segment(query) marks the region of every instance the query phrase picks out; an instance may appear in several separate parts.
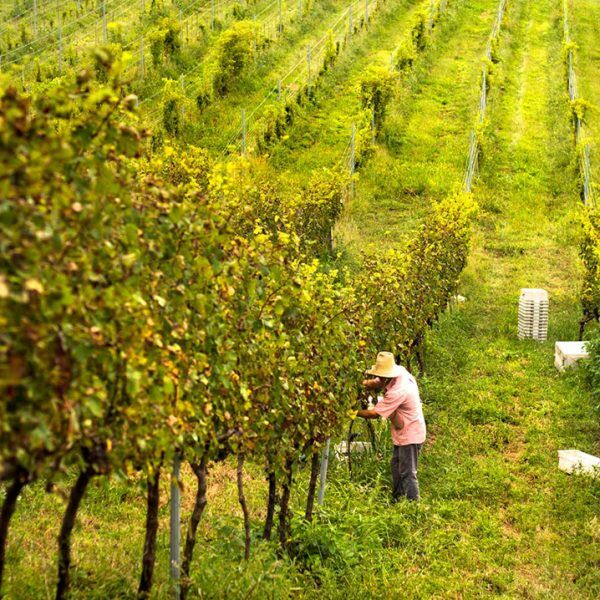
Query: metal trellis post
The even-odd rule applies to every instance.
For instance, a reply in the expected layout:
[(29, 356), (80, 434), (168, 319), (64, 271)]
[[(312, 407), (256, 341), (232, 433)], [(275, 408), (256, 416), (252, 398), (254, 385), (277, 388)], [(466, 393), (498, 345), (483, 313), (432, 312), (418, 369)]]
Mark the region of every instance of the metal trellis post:
[(348, 9), (348, 39), (350, 39), (352, 34), (352, 9), (351, 5)]
[[(185, 93), (184, 76), (182, 73), (180, 76), (180, 87), (183, 95)], [(182, 124), (185, 117), (185, 106), (182, 102), (181, 110), (181, 114)]]
[(246, 128), (245, 109), (242, 109), (241, 112), (242, 137), (241, 142), (241, 150), (242, 156), (245, 156), (246, 152)]
[(355, 124), (352, 124), (351, 142), (350, 157), (350, 169), (351, 183), (350, 181), (351, 194), (354, 195), (354, 185), (355, 163), (355, 144), (356, 128)]
[(179, 480), (181, 460), (180, 456), (176, 455), (173, 462), (173, 469), (171, 481), (170, 528), (170, 574), (175, 598), (179, 598), (180, 578), (180, 495)]
[(142, 80), (144, 79), (145, 73), (144, 49), (144, 40), (143, 35), (140, 39), (140, 75)]
[(62, 31), (62, 27), (59, 27), (59, 71), (60, 75), (62, 75), (63, 69), (63, 46)]
[(106, 42), (107, 40), (107, 21), (106, 4), (106, 0), (104, 0), (103, 3), (103, 13), (102, 20), (103, 26), (102, 24), (103, 30), (103, 41)]
[(375, 106), (373, 106), (371, 118), (372, 142), (373, 147), (375, 144), (376, 131), (375, 124)]
[(283, 25), (282, 6), (282, 0), (279, 0), (279, 33), (281, 34), (283, 31)]
[(325, 491), (327, 475), (329, 457), (330, 447), (330, 438), (328, 438), (326, 444), (323, 454), (321, 462), (320, 475), (320, 482), (317, 501), (319, 505), (322, 505), (324, 500)]
[(434, 27), (434, 15), (435, 9), (434, 0), (430, 0), (430, 21), (429, 26), (430, 24), (430, 30), (432, 31)]
[(178, 20), (179, 20), (180, 38), (181, 44), (184, 45), (183, 21), (182, 11), (181, 7), (180, 9), (179, 7)]

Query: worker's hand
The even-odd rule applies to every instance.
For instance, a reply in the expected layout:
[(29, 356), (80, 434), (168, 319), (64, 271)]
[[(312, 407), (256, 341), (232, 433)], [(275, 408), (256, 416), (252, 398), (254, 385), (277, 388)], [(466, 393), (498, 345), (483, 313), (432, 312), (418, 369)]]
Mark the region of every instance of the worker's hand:
[(347, 411), (347, 415), (352, 421), (356, 419), (358, 412), (357, 410), (353, 410), (351, 409)]

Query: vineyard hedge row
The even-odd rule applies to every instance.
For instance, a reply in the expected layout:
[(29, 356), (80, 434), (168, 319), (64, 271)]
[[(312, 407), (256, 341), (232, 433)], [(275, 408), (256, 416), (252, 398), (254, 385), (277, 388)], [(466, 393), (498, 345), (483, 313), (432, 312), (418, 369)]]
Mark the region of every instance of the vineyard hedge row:
[[(289, 545), (289, 499), (294, 468), (301, 455), (316, 456), (325, 439), (340, 432), (348, 411), (356, 405), (360, 376), (376, 349), (393, 348), (400, 357), (409, 357), (454, 292), (468, 252), (469, 223), (475, 207), (470, 197), (461, 193), (438, 202), (406, 250), (367, 258), (358, 273), (335, 268), (315, 257), (329, 247), (329, 233), (342, 208), (347, 182), (339, 173), (320, 171), (295, 198), (279, 197), (275, 183), (253, 178), (238, 164), (212, 168), (204, 151), (165, 148), (163, 156), (144, 157), (146, 132), (137, 123), (135, 96), (127, 96), (117, 69), (104, 65), (110, 75), (104, 84), (85, 71), (38, 97), (26, 98), (5, 80), (0, 91), (0, 317), (1, 323), (0, 478), (7, 486), (0, 530), (1, 570), (11, 514), (22, 487), (39, 478), (63, 486), (69, 473), (78, 472), (64, 516), (59, 541), (58, 597), (65, 597), (69, 588), (70, 538), (79, 504), (92, 477), (111, 475), (126, 479), (141, 471), (148, 483), (148, 511), (156, 511), (160, 471), (177, 456), (189, 462), (198, 478), (198, 493), (188, 532), (182, 567), (185, 582), (194, 550), (195, 532), (205, 503), (206, 463), (235, 454), (239, 462), (240, 501), (244, 507), (242, 467), (247, 457), (264, 466), (270, 488), (265, 536), (271, 536), (276, 499), (279, 503), (279, 538), (283, 549)], [(139, 593), (146, 594), (151, 587), (157, 522), (149, 513)], [(312, 512), (313, 484), (307, 503), (307, 517)], [(383, 285), (395, 301), (382, 301)], [(249, 548), (248, 514), (245, 510), (247, 552)]]
[(593, 320), (600, 321), (600, 211), (594, 207), (584, 207), (582, 217), (582, 236), (579, 251), (584, 267), (584, 273), (581, 291), (581, 301), (583, 314), (580, 324), (580, 339), (583, 335), (585, 324)]
[[(583, 281), (581, 286), (580, 299), (583, 313), (580, 322), (579, 339), (583, 338), (586, 325), (593, 320), (600, 321), (600, 213), (593, 201), (582, 209), (581, 222), (582, 226), (579, 253), (584, 269)], [(577, 95), (573, 99), (568, 93), (569, 113), (573, 127), (574, 139), (576, 146), (580, 191), (581, 198), (585, 202), (583, 165), (585, 141), (580, 139), (579, 125), (585, 122), (589, 104), (585, 99)], [(568, 4), (564, 3), (564, 22), (563, 61), (565, 69), (566, 92), (569, 92), (571, 64), (570, 60), (575, 61), (578, 46), (569, 38), (568, 9)]]

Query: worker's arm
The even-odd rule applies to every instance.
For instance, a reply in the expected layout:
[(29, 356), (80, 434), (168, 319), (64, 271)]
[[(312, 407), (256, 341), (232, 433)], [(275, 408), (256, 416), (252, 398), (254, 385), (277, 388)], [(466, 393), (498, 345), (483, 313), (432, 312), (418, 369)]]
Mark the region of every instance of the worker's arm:
[(367, 419), (376, 419), (380, 417), (380, 416), (375, 410), (371, 410), (363, 409), (357, 411), (357, 417), (359, 417)]
[(379, 390), (383, 388), (384, 383), (381, 379), (377, 378), (373, 378), (371, 379), (367, 379), (363, 381), (363, 386), (368, 389), (373, 390)]

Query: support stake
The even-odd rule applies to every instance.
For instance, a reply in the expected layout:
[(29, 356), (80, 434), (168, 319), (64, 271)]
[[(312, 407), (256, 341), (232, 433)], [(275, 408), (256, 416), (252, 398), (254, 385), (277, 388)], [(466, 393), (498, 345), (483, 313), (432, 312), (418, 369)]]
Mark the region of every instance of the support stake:
[(181, 459), (179, 455), (176, 455), (173, 462), (173, 469), (171, 483), (170, 527), (170, 572), (173, 589), (174, 597), (178, 599), (180, 592), (180, 493), (179, 482)]
[(246, 152), (246, 128), (245, 109), (242, 109), (241, 112), (242, 134), (242, 143), (241, 148), (242, 156), (245, 156)]
[(281, 34), (283, 31), (283, 26), (282, 7), (282, 0), (279, 0), (279, 33)]
[(106, 4), (106, 0), (104, 0), (103, 3), (103, 16), (102, 21), (103, 25), (103, 40), (106, 44), (107, 38), (107, 21)]
[(376, 131), (375, 128), (375, 106), (373, 106), (371, 118), (372, 142), (373, 147), (375, 144)]
[(351, 144), (350, 163), (350, 171), (351, 181), (350, 185), (351, 191), (352, 196), (354, 196), (354, 185), (355, 163), (355, 141), (356, 129), (355, 124), (352, 124)]
[(59, 27), (59, 73), (62, 77), (63, 69), (63, 44), (62, 31), (62, 27), (63, 26)]
[(432, 31), (434, 27), (434, 15), (435, 9), (434, 0), (430, 0), (430, 31)]
[(325, 492), (326, 483), (328, 466), (330, 446), (330, 438), (328, 438), (326, 444), (323, 454), (321, 463), (320, 474), (320, 482), (317, 501), (320, 506), (323, 504)]
[(145, 73), (144, 49), (144, 40), (143, 35), (140, 39), (140, 75), (142, 80), (144, 79)]
[(351, 5), (348, 9), (348, 40), (350, 40), (352, 33), (352, 9)]

